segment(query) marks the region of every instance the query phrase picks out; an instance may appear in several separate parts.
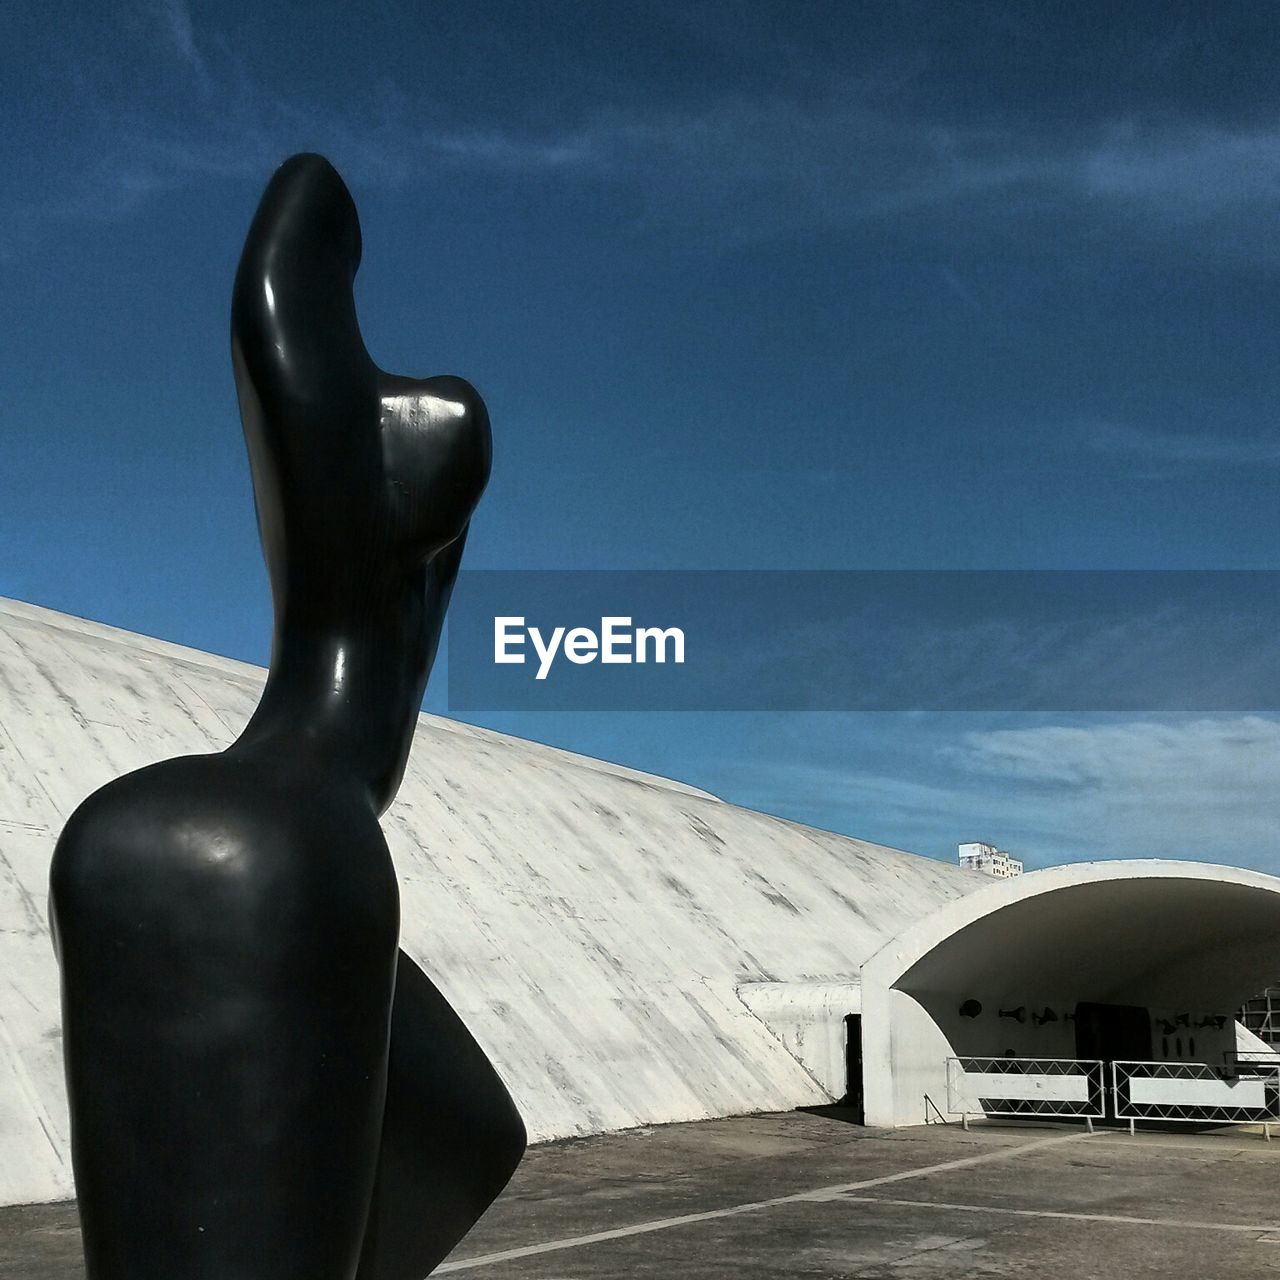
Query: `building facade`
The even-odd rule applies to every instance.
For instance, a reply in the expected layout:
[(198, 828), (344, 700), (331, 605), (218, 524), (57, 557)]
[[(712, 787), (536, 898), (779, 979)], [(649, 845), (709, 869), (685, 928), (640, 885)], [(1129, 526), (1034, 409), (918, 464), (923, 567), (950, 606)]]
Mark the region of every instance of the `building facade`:
[(982, 842), (971, 842), (958, 844), (958, 860), (962, 868), (1000, 879), (1012, 878), (1023, 874), (1023, 862), (992, 845)]

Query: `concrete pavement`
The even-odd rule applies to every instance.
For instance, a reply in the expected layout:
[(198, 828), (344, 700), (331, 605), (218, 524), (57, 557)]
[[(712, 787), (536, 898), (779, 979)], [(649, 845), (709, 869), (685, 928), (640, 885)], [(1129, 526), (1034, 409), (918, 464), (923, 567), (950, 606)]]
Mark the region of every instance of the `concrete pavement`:
[[(1096, 1133), (1068, 1127), (979, 1125), (967, 1133), (955, 1125), (882, 1132), (846, 1123), (846, 1113), (830, 1109), (660, 1127), (533, 1148), (504, 1196), (438, 1272), (485, 1280), (666, 1280), (674, 1275), (741, 1280), (775, 1276), (880, 1280), (948, 1280), (952, 1277), (1186, 1277), (1190, 1280), (1243, 1280), (1280, 1275), (1280, 1142), (1267, 1144), (1256, 1131)], [(84, 1280), (73, 1205), (0, 1209), (0, 1274), (13, 1280)]]

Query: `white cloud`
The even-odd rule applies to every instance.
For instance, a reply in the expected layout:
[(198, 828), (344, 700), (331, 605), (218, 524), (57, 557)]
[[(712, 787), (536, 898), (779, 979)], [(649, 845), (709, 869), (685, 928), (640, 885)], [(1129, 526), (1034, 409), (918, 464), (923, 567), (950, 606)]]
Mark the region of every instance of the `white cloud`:
[(1209, 432), (1170, 431), (1105, 421), (1091, 421), (1081, 425), (1080, 434), (1086, 447), (1095, 452), (1132, 455), (1162, 462), (1203, 464), (1256, 465), (1274, 466), (1280, 464), (1280, 439), (1273, 435), (1254, 438), (1232, 438)]
[(1084, 191), (1099, 198), (1142, 203), (1156, 207), (1166, 218), (1191, 219), (1223, 209), (1273, 202), (1280, 194), (1280, 130), (1270, 127), (1231, 131), (1200, 126), (1185, 126), (1143, 129), (1132, 123), (1115, 126), (1081, 158), (1078, 176)]
[(1280, 722), (1260, 715), (1225, 719), (1204, 718), (1173, 724), (1143, 721), (1085, 726), (1046, 726), (969, 732), (956, 752), (963, 763), (979, 771), (1030, 780), (1107, 787), (1127, 787), (1139, 782), (1147, 790), (1157, 786), (1181, 791), (1194, 782), (1196, 790), (1210, 789), (1217, 795), (1244, 785), (1251, 790), (1261, 782), (1280, 779)]
[[(84, 71), (87, 145), (78, 156), (69, 151), (61, 185), (27, 218), (117, 216), (132, 206), (121, 198), (117, 173), (131, 174), (131, 192), (155, 191), (215, 176), (259, 176), (291, 151), (313, 146), (327, 151), (358, 182), (400, 182), (437, 176), (442, 165), (498, 174), (545, 174), (621, 182), (634, 188), (644, 224), (682, 225), (713, 232), (718, 242), (764, 237), (798, 227), (839, 226), (944, 208), (955, 214), (966, 208), (1006, 221), (1032, 205), (1085, 218), (1140, 212), (1148, 225), (1175, 228), (1271, 207), (1280, 188), (1280, 130), (1264, 128), (1210, 129), (1198, 124), (1120, 120), (1048, 137), (1030, 122), (964, 123), (920, 112), (924, 83), (896, 82), (891, 99), (883, 83), (844, 77), (815, 92), (817, 71), (793, 95), (729, 93), (694, 106), (668, 101), (640, 109), (599, 104), (542, 131), (525, 131), (482, 116), (463, 128), (432, 117), (425, 100), (391, 84), (358, 98), (342, 111), (325, 110), (253, 80), (246, 63), (195, 20), (185, 0), (147, 0), (144, 76), (157, 79), (127, 110), (92, 92), (93, 75)], [(972, 303), (972, 291), (944, 271), (944, 285)]]
[(824, 760), (779, 759), (708, 774), (710, 789), (728, 798), (786, 816), (805, 818), (868, 839), (953, 859), (958, 841), (988, 839), (1026, 858), (1031, 867), (1094, 859), (1167, 857), (1241, 865), (1280, 875), (1280, 721), (1259, 715), (1161, 722), (1149, 720), (949, 732), (947, 716), (900, 723), (895, 718), (851, 720), (848, 737), (822, 738)]
[(194, 74), (203, 82), (208, 83), (209, 73), (206, 61), (197, 44), (195, 30), (190, 10), (185, 0), (158, 0), (155, 13), (160, 25), (167, 33), (171, 41), (174, 52), (188, 71)]
[[(1017, 122), (967, 125), (884, 108), (858, 82), (844, 82), (817, 99), (727, 96), (707, 107), (636, 113), (600, 112), (566, 138), (584, 164), (596, 169), (644, 175), (651, 179), (649, 215), (656, 222), (722, 217), (725, 228), (751, 236), (797, 225), (844, 225), (946, 206), (956, 210), (978, 202), (1005, 220), (1031, 204), (1086, 217), (1141, 215), (1145, 226), (1176, 230), (1247, 211), (1268, 212), (1280, 191), (1280, 130), (1273, 128), (1209, 129), (1193, 123), (1109, 122), (1088, 131), (1046, 137)], [(555, 150), (546, 139), (538, 147)]]
[(1193, 856), (1280, 870), (1280, 721), (1258, 715), (1229, 718), (1203, 718), (1174, 723), (1137, 721), (1080, 726), (1058, 725), (970, 732), (947, 755), (980, 786), (1003, 796), (1056, 829), (1056, 849), (1079, 848), (1081, 856)]

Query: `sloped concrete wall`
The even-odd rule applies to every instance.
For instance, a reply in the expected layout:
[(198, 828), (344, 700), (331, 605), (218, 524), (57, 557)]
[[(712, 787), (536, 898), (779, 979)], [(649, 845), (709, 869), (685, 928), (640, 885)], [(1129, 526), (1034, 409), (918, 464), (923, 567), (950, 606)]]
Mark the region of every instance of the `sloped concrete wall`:
[[(402, 944), (452, 1001), (507, 1081), (535, 1140), (821, 1102), (829, 1096), (776, 1033), (739, 998), (737, 988), (756, 983), (855, 983), (861, 963), (913, 920), (984, 882), (959, 868), (746, 811), (674, 782), (442, 719), (423, 716), (401, 794), (383, 822), (402, 882)], [(258, 669), (20, 604), (0, 601), (0, 1204), (61, 1198), (72, 1194), (60, 1042), (57, 976), (46, 920), (47, 874), (56, 833), (81, 798), (114, 776), (171, 755), (217, 751), (233, 739), (255, 706), (265, 673)]]

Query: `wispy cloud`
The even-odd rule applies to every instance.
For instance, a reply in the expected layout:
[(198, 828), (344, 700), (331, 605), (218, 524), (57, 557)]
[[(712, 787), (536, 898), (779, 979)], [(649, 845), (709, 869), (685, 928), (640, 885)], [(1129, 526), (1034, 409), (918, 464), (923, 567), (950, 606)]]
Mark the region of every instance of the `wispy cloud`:
[(1023, 813), (1058, 829), (1041, 847), (1079, 857), (1114, 856), (1169, 856), (1242, 863), (1280, 872), (1280, 851), (1275, 840), (1280, 829), (1280, 722), (1270, 718), (1249, 716), (1167, 723), (1141, 721), (1087, 726), (1058, 725), (972, 732), (949, 753), (954, 763), (1008, 803), (1011, 799)]
[(1110, 127), (1105, 135), (1081, 155), (1076, 176), (1084, 192), (1101, 199), (1140, 203), (1158, 210), (1164, 217), (1175, 220), (1193, 220), (1225, 210), (1273, 202), (1280, 193), (1280, 129), (1269, 127), (1235, 130), (1188, 125), (1143, 128), (1131, 121)]
[(210, 72), (204, 56), (197, 44), (195, 30), (190, 10), (185, 0), (157, 0), (155, 11), (159, 27), (169, 35), (172, 50), (189, 71), (197, 77), (207, 87), (211, 82)]
[(676, 115), (627, 129), (598, 122), (595, 155), (630, 154), (631, 163), (665, 174), (692, 207), (735, 213), (739, 225), (761, 229), (804, 222), (841, 225), (944, 208), (963, 215), (981, 210), (1007, 223), (1031, 207), (1091, 220), (1108, 216), (1172, 231), (1271, 208), (1280, 189), (1280, 129), (1207, 130), (1195, 125), (1114, 123), (1080, 135), (1045, 137), (1015, 125), (970, 125), (897, 117), (868, 103), (855, 86), (839, 86), (818, 103), (735, 100), (693, 117)]
[[(68, 155), (64, 189), (27, 208), (29, 224), (50, 213), (55, 217), (119, 216), (152, 192), (212, 177), (256, 176), (291, 150), (312, 146), (331, 152), (358, 182), (409, 182), (444, 166), (485, 173), (627, 184), (645, 225), (681, 225), (713, 231), (720, 243), (761, 237), (800, 227), (843, 226), (934, 211), (1009, 220), (1032, 207), (1085, 218), (1142, 216), (1149, 225), (1173, 229), (1270, 209), (1280, 186), (1280, 128), (1210, 129), (1198, 123), (1123, 119), (1055, 133), (1013, 117), (968, 122), (927, 111), (926, 81), (895, 83), (892, 95), (875, 78), (812, 74), (794, 97), (774, 88), (753, 94), (726, 92), (693, 105), (668, 98), (644, 107), (609, 105), (604, 90), (560, 123), (522, 130), (492, 117), (462, 128), (440, 123), (421, 96), (388, 84), (339, 111), (322, 109), (284, 89), (255, 82), (245, 63), (197, 21), (184, 0), (148, 0), (146, 65), (167, 54), (169, 89), (145, 97), (173, 102), (173, 111), (94, 97), (90, 75), (84, 101), (89, 146)], [(968, 305), (976, 299), (956, 275), (942, 281)]]
[(1179, 803), (1203, 804), (1208, 796), (1215, 797), (1211, 807), (1220, 808), (1224, 801), (1256, 795), (1261, 786), (1273, 791), (1280, 776), (1280, 722), (1267, 717), (1246, 716), (1226, 719), (1204, 718), (1174, 724), (1143, 721), (1083, 726), (1057, 725), (969, 732), (949, 753), (965, 768), (989, 776), (1130, 794), (1139, 787), (1143, 803), (1158, 794), (1165, 798), (1184, 797)]
[(1126, 454), (1159, 462), (1173, 463), (1280, 466), (1280, 435), (1246, 438), (1230, 437), (1211, 432), (1172, 431), (1115, 422), (1093, 420), (1081, 424), (1078, 434), (1085, 447), (1094, 452), (1112, 454)]
[[(594, 153), (602, 139), (589, 130), (525, 137), (482, 126), (448, 127), (427, 119), (412, 98), (386, 82), (372, 86), (347, 110), (333, 110), (253, 79), (244, 61), (221, 42), (204, 38), (184, 0), (150, 0), (132, 16), (147, 38), (148, 92), (130, 95), (108, 90), (90, 65), (75, 65), (68, 73), (75, 87), (76, 126), (67, 131), (67, 144), (42, 165), (38, 183), (12, 184), (0, 201), (0, 257), (61, 223), (110, 222), (132, 214), (161, 193), (215, 181), (260, 179), (289, 154), (303, 149), (324, 150), (358, 184), (397, 186), (438, 176), (442, 168), (512, 175), (598, 170), (609, 162)], [(155, 100), (167, 102), (168, 110), (156, 109)]]
[(948, 732), (945, 718), (905, 726), (892, 720), (852, 721), (840, 740), (823, 743), (828, 760), (805, 762), (783, 759), (735, 769), (712, 781), (712, 789), (730, 798), (783, 814), (813, 818), (851, 834), (951, 857), (958, 841), (986, 838), (1011, 849), (1035, 866), (1103, 858), (1168, 857), (1246, 865), (1280, 875), (1280, 721), (1270, 717), (1244, 716), (1170, 721), (1137, 720)]

